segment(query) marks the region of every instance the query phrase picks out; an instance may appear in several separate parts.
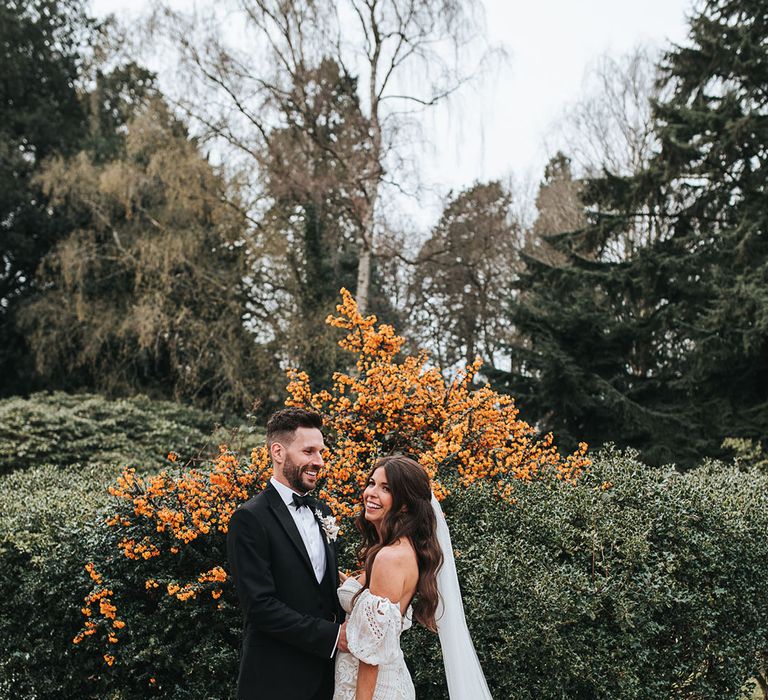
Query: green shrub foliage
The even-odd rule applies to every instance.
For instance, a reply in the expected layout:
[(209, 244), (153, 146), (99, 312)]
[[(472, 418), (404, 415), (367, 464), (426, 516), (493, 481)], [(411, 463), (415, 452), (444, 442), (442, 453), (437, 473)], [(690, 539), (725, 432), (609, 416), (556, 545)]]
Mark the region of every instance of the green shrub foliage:
[[(87, 550), (82, 531), (63, 525), (57, 534), (57, 541), (43, 550), (29, 551), (8, 540), (4, 533), (0, 554), (0, 698), (10, 700), (20, 698), (42, 700), (88, 698), (92, 688), (89, 679), (89, 666), (95, 669), (96, 662), (84, 658), (70, 642), (81, 624), (82, 617), (76, 600), (86, 594), (88, 586), (82, 579), (82, 562)], [(100, 696), (106, 700), (110, 694)]]
[[(592, 471), (576, 487), (559, 482), (515, 485), (514, 506), (501, 505), (482, 487), (454, 494), (445, 508), (451, 524), (470, 628), (495, 698), (626, 698), (656, 700), (660, 698), (738, 698), (746, 680), (755, 676), (760, 651), (768, 648), (768, 625), (763, 613), (768, 603), (768, 483), (765, 476), (720, 465), (706, 465), (683, 475), (671, 470), (651, 470), (631, 455), (607, 451), (597, 458)], [(417, 677), (418, 698), (444, 698), (435, 642), (421, 629), (407, 640), (408, 656)]]
[(117, 469), (95, 464), (83, 465), (75, 464), (63, 469), (58, 465), (42, 465), (0, 476), (0, 698), (82, 698), (89, 692), (87, 659), (79, 659), (71, 640), (82, 624), (82, 615), (77, 604), (90, 588), (83, 579), (83, 563), (93, 546), (92, 539), (99, 531), (96, 522), (97, 512), (108, 504), (107, 484), (115, 478)]
[(55, 547), (71, 533), (80, 533), (92, 527), (97, 516), (108, 504), (110, 499), (107, 489), (119, 475), (119, 468), (111, 465), (89, 464), (75, 464), (63, 469), (56, 465), (43, 465), (0, 475), (0, 550), (11, 545), (36, 558), (48, 558), (50, 548)]
[[(555, 480), (515, 484), (510, 503), (484, 485), (455, 489), (443, 505), (452, 531), (469, 624), (494, 697), (583, 699), (738, 698), (747, 679), (755, 677), (768, 641), (768, 478), (760, 473), (719, 464), (705, 465), (684, 474), (647, 468), (634, 455), (608, 451), (598, 455), (590, 472), (574, 485)], [(62, 558), (62, 567), (48, 560), (44, 568), (33, 568), (16, 549), (6, 560), (26, 571), (20, 581), (31, 588), (3, 596), (2, 628), (38, 629), (38, 644), (27, 661), (15, 660), (16, 667), (38, 669), (43, 664), (58, 677), (59, 694), (37, 690), (37, 697), (194, 698), (233, 698), (240, 633), (240, 615), (230, 582), (199, 584), (198, 595), (180, 600), (176, 586), (220, 565), (226, 570), (224, 535), (217, 531), (157, 557), (128, 559), (117, 545), (122, 537), (152, 536), (149, 520), (134, 519), (130, 532), (102, 524), (83, 530), (76, 551), (61, 547), (50, 554)], [(404, 646), (420, 700), (446, 697), (437, 636), (418, 628), (404, 635)], [(79, 615), (84, 593), (106, 587), (117, 619), (125, 622), (116, 645), (107, 642), (108, 626), (73, 646), (72, 609)], [(41, 595), (67, 596), (71, 607), (54, 630)], [(345, 566), (352, 568), (353, 529), (346, 523)], [(104, 583), (95, 585), (82, 566), (89, 561)], [(128, 515), (128, 501), (121, 501), (107, 512)], [(20, 585), (13, 575), (3, 576), (3, 587)], [(104, 662), (104, 653), (116, 657), (112, 666)], [(220, 586), (223, 594), (215, 599), (211, 593)]]
[(156, 468), (172, 448), (189, 459), (208, 442), (208, 437), (218, 419), (214, 414), (169, 402), (153, 401), (141, 396), (111, 401), (98, 394), (35, 393), (28, 398), (15, 397), (0, 401), (0, 474), (43, 464), (57, 465), (63, 467), (76, 463), (93, 463)]
[[(120, 698), (122, 690), (104, 685), (95, 687), (92, 679), (101, 673), (104, 661), (82, 653), (71, 641), (83, 625), (82, 602), (92, 586), (83, 568), (92, 553), (106, 551), (103, 513), (112, 500), (107, 491), (125, 465), (134, 465), (142, 472), (159, 470), (171, 447), (187, 465), (202, 462), (219, 441), (234, 441), (244, 452), (251, 448), (261, 433), (220, 427), (212, 434), (215, 415), (169, 402), (156, 402), (139, 396), (129, 400), (109, 401), (100, 396), (53, 393), (0, 401), (0, 698)], [(213, 638), (211, 646), (218, 644), (220, 652), (236, 658), (235, 645)], [(168, 664), (179, 668), (177, 641), (168, 646)], [(191, 655), (188, 662), (199, 667), (203, 662)], [(171, 626), (163, 632), (173, 638)], [(187, 683), (185, 687), (199, 688), (199, 684)]]

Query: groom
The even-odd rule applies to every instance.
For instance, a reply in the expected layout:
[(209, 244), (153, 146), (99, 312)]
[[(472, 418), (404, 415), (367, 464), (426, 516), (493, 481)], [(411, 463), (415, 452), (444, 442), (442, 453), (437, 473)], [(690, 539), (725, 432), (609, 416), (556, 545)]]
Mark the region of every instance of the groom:
[(337, 649), (346, 650), (346, 639), (341, 610), (336, 595), (338, 579), (336, 545), (325, 533), (317, 516), (317, 510), (325, 517), (331, 511), (326, 505), (305, 495), (315, 488), (323, 460), (322, 418), (318, 413), (297, 407), (289, 407), (273, 413), (267, 424), (267, 442), (273, 465), (273, 476), (265, 490), (239, 507), (230, 520), (227, 542), (230, 569), (244, 616), (244, 627), (237, 695), (239, 700), (330, 700), (333, 693), (333, 657)]

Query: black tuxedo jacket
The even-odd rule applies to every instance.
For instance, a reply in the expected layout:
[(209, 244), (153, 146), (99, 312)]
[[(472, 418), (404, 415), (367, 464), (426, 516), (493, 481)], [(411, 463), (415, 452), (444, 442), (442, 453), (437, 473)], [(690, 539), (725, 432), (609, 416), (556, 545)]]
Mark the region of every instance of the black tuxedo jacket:
[[(329, 544), (323, 533), (326, 550), (326, 572), (322, 582), (318, 583), (307, 552), (296, 525), (278, 491), (270, 483), (265, 490), (239, 507), (230, 520), (227, 538), (228, 560), (245, 620), (238, 683), (238, 699), (248, 700), (310, 700), (333, 672), (332, 655), (343, 613), (337, 600), (338, 567), (335, 543)], [(319, 501), (317, 507), (326, 516), (331, 510)]]

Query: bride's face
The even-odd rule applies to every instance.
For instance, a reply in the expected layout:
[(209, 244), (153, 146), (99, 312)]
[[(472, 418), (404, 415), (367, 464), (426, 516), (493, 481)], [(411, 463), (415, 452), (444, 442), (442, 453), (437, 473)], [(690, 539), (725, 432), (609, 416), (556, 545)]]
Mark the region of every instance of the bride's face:
[(378, 467), (372, 474), (364, 491), (363, 498), (365, 513), (365, 519), (378, 528), (378, 527), (392, 507), (393, 499), (387, 480), (386, 472), (384, 467)]

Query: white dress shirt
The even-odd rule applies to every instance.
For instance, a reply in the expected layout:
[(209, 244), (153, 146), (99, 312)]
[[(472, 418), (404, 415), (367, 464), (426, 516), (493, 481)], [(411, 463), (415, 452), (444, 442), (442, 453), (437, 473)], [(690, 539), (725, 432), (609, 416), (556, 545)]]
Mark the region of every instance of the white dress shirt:
[(326, 568), (326, 551), (320, 526), (312, 509), (308, 507), (297, 508), (292, 499), (294, 494), (302, 495), (272, 477), (270, 481), (280, 495), (296, 525), (310, 559), (318, 583), (322, 581)]

